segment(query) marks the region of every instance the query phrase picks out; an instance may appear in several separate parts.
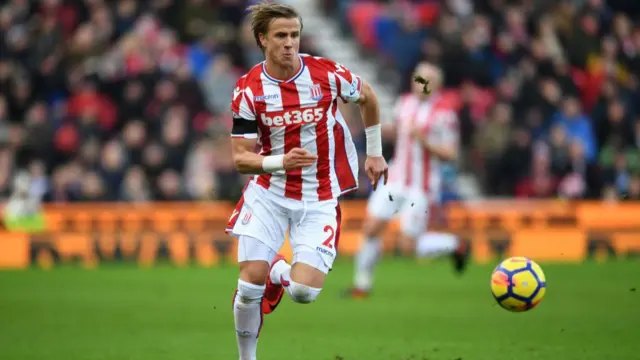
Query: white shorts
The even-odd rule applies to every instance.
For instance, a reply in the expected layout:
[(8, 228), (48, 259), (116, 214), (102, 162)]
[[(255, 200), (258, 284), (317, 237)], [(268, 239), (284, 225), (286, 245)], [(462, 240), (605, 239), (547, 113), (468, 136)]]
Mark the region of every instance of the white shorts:
[(423, 191), (411, 189), (407, 189), (403, 186), (398, 184), (389, 183), (386, 185), (380, 184), (376, 190), (370, 196), (367, 206), (368, 216), (385, 220), (389, 220), (398, 215), (400, 219), (400, 231), (409, 237), (416, 238), (424, 232), (428, 226), (430, 207), (432, 205), (428, 194)]
[[(288, 229), (289, 239), (293, 253), (293, 263), (302, 262), (326, 273), (331, 269), (336, 256), (340, 232), (341, 213), (337, 199), (322, 201), (302, 201), (281, 197), (250, 181), (233, 213), (227, 226), (226, 231), (239, 238), (242, 251), (239, 251), (239, 261), (253, 260), (262, 260), (270, 262), (275, 254), (263, 248), (265, 244), (272, 252), (278, 252), (284, 243)], [(259, 240), (257, 244), (251, 238)], [(250, 254), (249, 258), (243, 254)]]

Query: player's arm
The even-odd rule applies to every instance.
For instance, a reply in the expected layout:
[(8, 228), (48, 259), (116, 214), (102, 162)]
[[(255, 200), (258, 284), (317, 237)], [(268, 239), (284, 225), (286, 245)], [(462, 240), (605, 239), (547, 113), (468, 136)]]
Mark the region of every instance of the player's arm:
[(233, 157), (236, 169), (243, 174), (258, 174), (269, 173), (311, 166), (315, 162), (317, 157), (306, 150), (298, 148), (293, 149), (285, 155), (273, 155), (265, 156), (255, 153), (257, 143), (258, 133), (257, 124), (255, 120), (248, 120), (234, 116), (232, 134), (232, 145)]
[[(266, 172), (263, 165), (265, 156), (254, 153), (257, 145), (258, 131), (257, 122), (253, 119), (246, 119), (234, 114), (233, 121), (233, 127), (231, 132), (233, 157), (236, 168), (241, 174), (260, 174)], [(276, 167), (282, 164), (282, 159), (274, 158), (272, 161)]]
[[(374, 158), (382, 158), (382, 141), (383, 133), (388, 136), (390, 133), (388, 128), (383, 130), (383, 126), (380, 120), (380, 108), (379, 101), (371, 85), (357, 76), (341, 65), (330, 61), (327, 62), (335, 67), (334, 75), (335, 74), (339, 83), (339, 96), (343, 101), (358, 104), (365, 127), (365, 131), (367, 148), (366, 151), (367, 157)], [(386, 181), (386, 172), (385, 174), (385, 183)]]
[(382, 132), (380, 120), (380, 112), (378, 99), (374, 91), (370, 85), (341, 66), (336, 64), (336, 74), (341, 82), (340, 91), (340, 97), (344, 100), (359, 105), (365, 127), (367, 160), (365, 162), (365, 170), (375, 191), (379, 180), (383, 176), (385, 185), (388, 180), (388, 167), (385, 160), (382, 155)]
[(359, 105), (365, 127), (365, 131), (367, 139), (367, 156), (372, 157), (382, 157), (380, 112), (379, 101), (371, 85), (359, 77), (352, 73), (346, 68), (339, 64), (329, 61), (330, 67), (333, 63), (335, 74), (339, 83), (339, 97), (346, 102), (354, 103)]
[(372, 87), (367, 82), (363, 82), (361, 91), (360, 96), (356, 102), (360, 107), (361, 112), (365, 127), (365, 129), (376, 126), (380, 127), (380, 112), (379, 101)]
[(451, 144), (437, 144), (439, 145), (429, 143), (426, 139), (422, 138), (422, 145), (432, 154), (444, 161), (454, 161), (457, 156), (457, 149)]
[[(251, 139), (240, 137), (232, 137), (232, 145), (233, 157), (236, 169), (243, 174), (261, 174), (267, 172), (263, 165), (265, 157), (254, 152), (257, 144), (257, 139)], [(282, 159), (280, 159), (280, 163), (276, 162), (277, 165), (281, 165)]]

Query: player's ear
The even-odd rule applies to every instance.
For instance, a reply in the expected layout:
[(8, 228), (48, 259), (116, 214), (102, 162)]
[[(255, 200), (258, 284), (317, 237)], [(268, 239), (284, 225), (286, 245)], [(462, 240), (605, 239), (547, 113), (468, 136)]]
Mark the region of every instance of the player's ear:
[(266, 48), (266, 35), (264, 34), (258, 34), (260, 43), (263, 48)]

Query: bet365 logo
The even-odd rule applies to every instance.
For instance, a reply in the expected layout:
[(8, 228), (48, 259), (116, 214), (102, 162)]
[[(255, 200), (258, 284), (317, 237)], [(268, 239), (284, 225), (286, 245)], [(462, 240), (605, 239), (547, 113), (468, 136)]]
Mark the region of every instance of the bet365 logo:
[(307, 108), (303, 110), (284, 111), (278, 115), (268, 116), (264, 113), (261, 114), (261, 120), (264, 125), (270, 127), (279, 127), (289, 125), (304, 123), (312, 123), (321, 121), (324, 118), (325, 112), (324, 108), (317, 107), (315, 108)]

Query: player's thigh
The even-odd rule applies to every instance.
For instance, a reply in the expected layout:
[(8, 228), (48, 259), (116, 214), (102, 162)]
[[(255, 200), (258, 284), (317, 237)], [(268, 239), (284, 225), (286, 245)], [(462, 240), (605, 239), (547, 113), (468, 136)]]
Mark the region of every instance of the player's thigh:
[[(270, 199), (258, 185), (250, 185), (244, 192), (241, 206), (234, 215), (236, 218), (230, 222), (231, 229), (231, 233), (238, 238), (247, 237), (259, 240), (268, 247), (277, 252), (283, 245), (289, 220), (287, 210), (276, 201)], [(239, 251), (238, 260), (241, 261)]]
[[(323, 283), (326, 275), (331, 269), (337, 254), (340, 233), (341, 211), (338, 202), (334, 200), (315, 203), (310, 203), (307, 208), (303, 210), (304, 216), (294, 216), (290, 229), (290, 241), (293, 252), (293, 260), (292, 279), (296, 282), (294, 274), (306, 282), (313, 281), (316, 285), (304, 283), (308, 286), (317, 287), (319, 282)], [(303, 264), (298, 266), (295, 264)]]
[(260, 240), (249, 236), (241, 235), (238, 240), (238, 257), (240, 272), (240, 279), (247, 282), (258, 285), (264, 285), (270, 269), (270, 265), (277, 253), (277, 252)]
[(426, 195), (418, 192), (412, 192), (408, 197), (408, 201), (405, 202), (400, 210), (400, 230), (403, 236), (411, 239), (415, 239), (425, 231), (427, 227), (429, 216), (429, 202)]

